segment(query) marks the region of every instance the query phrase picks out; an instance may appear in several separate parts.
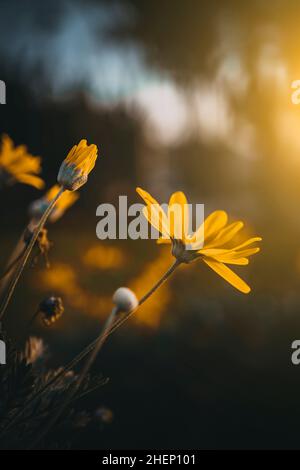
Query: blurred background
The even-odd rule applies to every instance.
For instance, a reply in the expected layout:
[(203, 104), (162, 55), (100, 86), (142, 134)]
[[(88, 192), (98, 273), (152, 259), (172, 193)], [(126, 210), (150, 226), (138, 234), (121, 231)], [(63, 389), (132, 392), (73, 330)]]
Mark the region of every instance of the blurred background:
[[(42, 261), (35, 267), (27, 270), (9, 310), (5, 327), (13, 337), (17, 337), (41, 300), (49, 294), (62, 295), (66, 310), (64, 316), (49, 329), (37, 321), (32, 334), (43, 337), (48, 347), (48, 366), (57, 366), (67, 362), (96, 335), (110, 309), (112, 292), (121, 285), (132, 287), (140, 297), (167, 268), (171, 260), (168, 248), (157, 247), (154, 241), (99, 241), (96, 237), (96, 207), (103, 202), (117, 203), (119, 194), (128, 195), (129, 203), (140, 202), (134, 188), (139, 185), (165, 203), (172, 191), (183, 190), (191, 202), (205, 203), (206, 216), (215, 209), (226, 209), (232, 218), (246, 221), (245, 234), (263, 236), (262, 252), (251, 260), (250, 266), (236, 271), (251, 284), (252, 292), (245, 297), (199, 262), (181, 269), (106, 345), (94, 368), (110, 378), (109, 383), (86, 402), (87, 409), (103, 406), (112, 411), (113, 419), (104, 430), (78, 440), (78, 448), (109, 449), (278, 448), (299, 448), (299, 419), (300, 368), (291, 365), (291, 342), (300, 337), (300, 218), (297, 213), (300, 201), (300, 107), (291, 103), (292, 81), (300, 79), (299, 48), (299, 2), (295, 0), (254, 1), (248, 2), (207, 0), (125, 0), (121, 1), (79, 0), (2, 0), (0, 20), (0, 77), (7, 85), (7, 104), (0, 107), (0, 132), (9, 134), (16, 144), (26, 144), (32, 154), (42, 156), (43, 176), (49, 188), (55, 183), (58, 167), (71, 146), (83, 138), (98, 145), (100, 157), (76, 204), (55, 224), (49, 226), (49, 237), (54, 244), (50, 254), (51, 268), (46, 270)], [(1, 190), (0, 260), (3, 266), (28, 220), (28, 205), (42, 193), (23, 184)]]

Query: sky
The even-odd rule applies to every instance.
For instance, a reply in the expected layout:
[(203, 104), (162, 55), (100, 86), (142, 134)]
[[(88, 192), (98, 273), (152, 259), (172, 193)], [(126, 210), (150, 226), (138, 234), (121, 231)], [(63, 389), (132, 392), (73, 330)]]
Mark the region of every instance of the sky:
[[(178, 84), (169, 72), (159, 69), (147, 61), (147, 51), (138, 43), (130, 39), (119, 39), (114, 33), (119, 29), (133, 25), (138, 15), (127, 1), (98, 3), (75, 0), (47, 1), (28, 0), (23, 2), (12, 0), (2, 2), (2, 13), (0, 17), (0, 56), (4, 57), (8, 66), (22, 77), (39, 99), (64, 100), (80, 90), (87, 94), (94, 105), (109, 109), (122, 105), (130, 114), (142, 116), (145, 136), (153, 145), (171, 147), (195, 137), (206, 144), (218, 141), (245, 159), (255, 158), (258, 153), (255, 131), (255, 124), (246, 117), (235, 113), (231, 105), (231, 98), (241, 99), (251, 92), (251, 81), (247, 72), (242, 51), (237, 45), (240, 30), (229, 22), (217, 21), (219, 33), (219, 44), (215, 52), (217, 66), (213, 78), (198, 77), (188, 88)], [(282, 89), (289, 87), (289, 73), (277, 42), (276, 30), (269, 26), (265, 32), (255, 66), (262, 85), (268, 88), (271, 83)], [(277, 126), (286, 137), (292, 116), (279, 110)]]

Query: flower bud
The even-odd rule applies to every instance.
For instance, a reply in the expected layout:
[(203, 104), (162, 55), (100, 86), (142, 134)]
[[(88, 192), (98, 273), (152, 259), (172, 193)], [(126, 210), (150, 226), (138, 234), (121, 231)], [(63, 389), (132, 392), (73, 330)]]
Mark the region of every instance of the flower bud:
[(98, 150), (96, 145), (87, 145), (87, 141), (83, 139), (80, 143), (72, 148), (66, 158), (62, 163), (57, 178), (58, 184), (67, 190), (74, 191), (78, 189), (87, 182), (89, 173), (91, 172), (95, 165)]
[(50, 297), (45, 299), (40, 303), (38, 311), (42, 314), (42, 319), (44, 323), (44, 324), (48, 326), (52, 324), (56, 321), (61, 317), (64, 311), (64, 308), (62, 300), (60, 297), (56, 297), (52, 296)]
[(119, 311), (125, 312), (129, 312), (134, 309), (138, 306), (138, 300), (134, 292), (132, 291), (128, 288), (124, 287), (119, 287), (115, 292), (113, 296), (113, 303), (115, 304)]

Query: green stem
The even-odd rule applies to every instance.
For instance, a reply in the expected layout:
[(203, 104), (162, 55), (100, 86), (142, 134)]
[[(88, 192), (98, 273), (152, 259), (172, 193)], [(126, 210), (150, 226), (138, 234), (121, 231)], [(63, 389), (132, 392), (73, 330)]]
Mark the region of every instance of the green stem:
[(5, 432), (17, 423), (19, 418), (37, 398), (43, 394), (47, 389), (65, 375), (68, 371), (72, 369), (85, 357), (92, 351), (101, 339), (101, 347), (102, 347), (106, 339), (127, 320), (132, 314), (136, 312), (139, 307), (166, 281), (181, 263), (177, 259), (167, 271), (151, 289), (141, 298), (137, 307), (128, 312), (125, 316), (114, 323), (109, 330), (105, 328), (101, 332), (100, 336), (93, 341), (87, 346), (56, 375), (51, 379), (39, 390), (33, 395), (29, 401), (25, 403), (23, 407), (15, 414), (1, 433), (0, 439), (4, 432)]
[[(23, 255), (23, 253), (26, 248), (26, 244), (24, 243), (24, 239), (25, 231), (24, 231), (18, 241), (6, 265), (7, 266), (22, 253)], [(5, 277), (1, 279), (0, 286), (0, 297), (2, 298), (3, 294), (5, 291), (13, 275), (14, 270), (10, 271)], [(30, 225), (26, 226), (29, 227)]]
[(5, 312), (14, 292), (14, 291), (24, 269), (31, 253), (33, 247), (37, 239), (40, 232), (44, 226), (53, 208), (58, 200), (64, 192), (64, 188), (62, 186), (58, 193), (55, 197), (49, 204), (43, 215), (35, 228), (29, 243), (26, 248), (22, 260), (17, 268), (7, 293), (4, 299), (0, 309), (0, 321), (3, 319)]
[(25, 246), (22, 252), (6, 267), (4, 272), (0, 275), (0, 280), (4, 279), (10, 272), (14, 266), (18, 263), (24, 254), (25, 252), (26, 246)]

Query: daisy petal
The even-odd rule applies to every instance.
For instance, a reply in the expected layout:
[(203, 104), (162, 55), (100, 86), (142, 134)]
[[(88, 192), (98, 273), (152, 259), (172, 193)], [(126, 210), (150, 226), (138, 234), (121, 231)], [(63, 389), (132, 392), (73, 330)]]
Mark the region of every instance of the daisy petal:
[(19, 182), (30, 185), (36, 188), (37, 189), (42, 189), (45, 185), (44, 181), (40, 178), (40, 177), (28, 174), (19, 174), (15, 176), (17, 177), (16, 178)]
[(237, 259), (243, 257), (248, 257), (257, 253), (261, 250), (260, 249), (259, 247), (254, 247), (256, 248), (251, 248), (239, 251), (231, 251), (224, 255), (224, 258), (229, 259)]
[(203, 260), (206, 264), (229, 283), (237, 289), (242, 292), (246, 294), (250, 292), (250, 287), (236, 274), (229, 268), (222, 263), (215, 260), (204, 257)]
[(75, 154), (77, 149), (77, 145), (74, 145), (70, 150), (66, 158), (66, 162), (72, 161), (73, 158)]
[(164, 238), (170, 238), (170, 236), (168, 230), (168, 225), (166, 222), (166, 216), (164, 212), (159, 205), (153, 204), (145, 206), (144, 205), (143, 212), (144, 215), (148, 221), (159, 233), (163, 235)]
[(220, 230), (226, 225), (228, 218), (227, 213), (224, 211), (218, 210), (209, 215), (204, 222), (204, 232), (205, 240), (206, 240), (214, 236)]
[(159, 203), (146, 191), (139, 187), (137, 187), (136, 190), (137, 192), (141, 197), (147, 205), (152, 204), (159, 205)]
[(157, 241), (156, 240), (157, 244), (169, 244), (171, 243), (171, 239), (169, 238), (164, 238), (160, 237)]
[(240, 250), (240, 249), (250, 245), (256, 242), (262, 241), (262, 238), (260, 237), (254, 237), (247, 240), (241, 244), (233, 248), (232, 250), (237, 251), (235, 250)]
[(243, 222), (239, 221), (231, 224), (221, 230), (217, 236), (207, 247), (216, 247), (224, 245), (230, 241), (243, 227), (244, 226)]
[(216, 260), (225, 264), (236, 265), (240, 265), (244, 266), (249, 264), (249, 260), (245, 257), (240, 258), (236, 259), (226, 259), (224, 256), (224, 259), (221, 255), (220, 257), (216, 257)]
[[(217, 210), (212, 213), (205, 219), (204, 224), (204, 237), (205, 245), (211, 241), (215, 235), (226, 225), (228, 218), (226, 211)], [(202, 238), (203, 234), (203, 225), (202, 223), (195, 233), (191, 241), (193, 245), (194, 243), (193, 249), (197, 249), (197, 245), (200, 249), (199, 243), (203, 242)]]
[(213, 248), (204, 248), (197, 251), (198, 253), (205, 256), (212, 257), (212, 258), (221, 255), (225, 255), (230, 253), (231, 252), (227, 249)]
[(186, 197), (183, 192), (179, 191), (172, 194), (169, 201), (168, 217), (169, 221), (169, 232), (171, 237), (178, 239), (185, 240), (188, 235), (189, 216), (188, 209), (187, 201)]
[(164, 211), (156, 200), (148, 193), (139, 187), (135, 189), (145, 202), (147, 206), (143, 209), (143, 213), (147, 219), (149, 223), (155, 227), (165, 238), (170, 238), (169, 230), (169, 226), (168, 219)]

